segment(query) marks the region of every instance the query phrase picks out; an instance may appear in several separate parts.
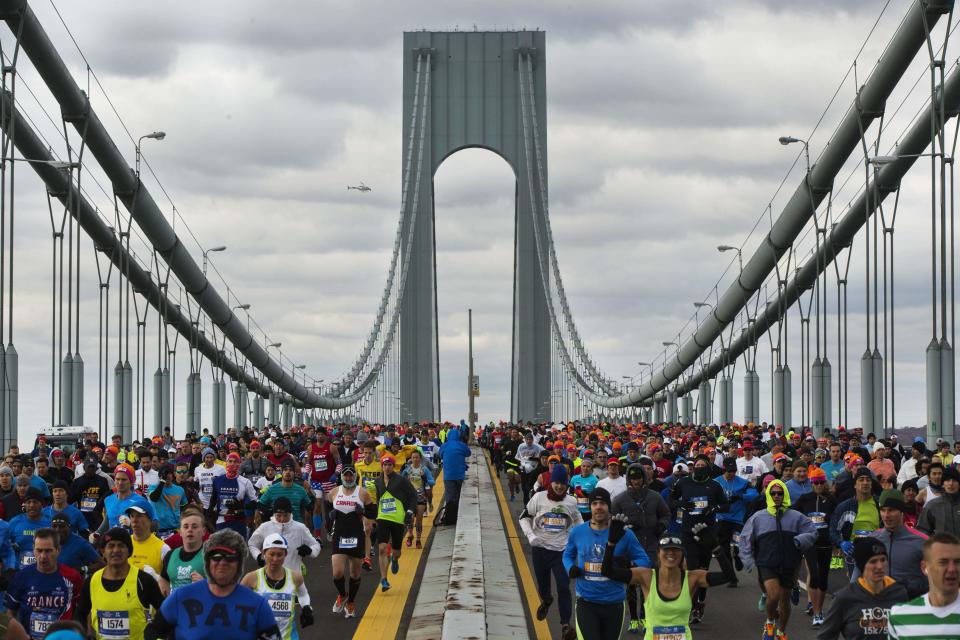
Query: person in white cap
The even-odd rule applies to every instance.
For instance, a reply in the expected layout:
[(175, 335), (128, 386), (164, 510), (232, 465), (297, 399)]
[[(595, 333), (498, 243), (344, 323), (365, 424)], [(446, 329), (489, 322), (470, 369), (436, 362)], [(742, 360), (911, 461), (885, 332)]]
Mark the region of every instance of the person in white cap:
[(294, 552), (287, 554), (285, 564), (288, 568), (303, 573), (303, 560), (308, 557), (317, 557), (321, 549), (320, 545), (306, 525), (293, 519), (291, 502), (284, 495), (274, 500), (272, 517), (260, 525), (249, 538), (249, 550), (253, 558), (262, 566), (266, 561), (261, 552), (266, 549), (264, 545), (267, 538), (272, 534), (281, 534)]
[(264, 539), (262, 555), (266, 562), (263, 567), (248, 573), (241, 579), (241, 584), (253, 590), (266, 599), (273, 613), (280, 630), (280, 639), (285, 640), (298, 640), (299, 636), (294, 616), (297, 604), (301, 606), (300, 625), (306, 628), (314, 623), (313, 613), (310, 604), (310, 597), (301, 574), (285, 566), (285, 560), (288, 554), (288, 541), (281, 535), (273, 532)]

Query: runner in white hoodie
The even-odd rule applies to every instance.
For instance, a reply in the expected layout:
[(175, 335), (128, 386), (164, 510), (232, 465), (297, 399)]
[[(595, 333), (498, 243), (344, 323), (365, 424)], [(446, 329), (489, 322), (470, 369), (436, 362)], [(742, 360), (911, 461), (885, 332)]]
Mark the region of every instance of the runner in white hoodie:
[(264, 542), (269, 535), (276, 533), (282, 535), (287, 541), (289, 550), (284, 561), (284, 566), (305, 575), (307, 571), (302, 559), (306, 557), (317, 557), (322, 547), (305, 524), (295, 521), (292, 517), (292, 506), (288, 498), (281, 497), (275, 500), (273, 506), (273, 515), (271, 519), (261, 524), (250, 537), (248, 544), (252, 557), (263, 567), (263, 561), (261, 557)]
[(533, 566), (541, 603), (536, 612), (537, 620), (544, 620), (552, 601), (550, 578), (552, 573), (557, 586), (559, 611), (563, 640), (568, 640), (576, 635), (569, 623), (572, 613), (572, 606), (570, 590), (570, 579), (563, 565), (563, 552), (566, 547), (569, 529), (583, 522), (576, 499), (568, 493), (568, 477), (565, 465), (557, 464), (553, 468), (547, 490), (534, 493), (520, 517), (520, 525), (531, 545)]

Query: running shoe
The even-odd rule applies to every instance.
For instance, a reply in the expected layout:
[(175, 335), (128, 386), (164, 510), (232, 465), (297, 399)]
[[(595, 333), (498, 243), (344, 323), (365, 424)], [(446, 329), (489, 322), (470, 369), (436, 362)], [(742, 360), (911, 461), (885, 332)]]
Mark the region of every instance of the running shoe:
[(406, 539), (406, 547), (410, 548), (411, 547), (413, 542), (413, 538), (412, 536), (408, 536)]
[(553, 602), (553, 597), (548, 597), (550, 598), (542, 599), (540, 604), (537, 609), (536, 613), (536, 617), (538, 621), (543, 621), (546, 617), (550, 607)]
[(794, 586), (791, 591), (790, 599), (793, 606), (798, 606), (800, 599), (800, 591), (799, 586), (795, 585)]
[(420, 539), (417, 539), (415, 545), (416, 549), (421, 549), (423, 548), (422, 543)]
[(758, 610), (762, 612), (765, 610), (765, 609), (767, 598), (766, 594), (761, 594), (758, 604)]
[(577, 634), (575, 628), (568, 624), (564, 624), (566, 625), (562, 625), (561, 632), (561, 640), (576, 640)]
[(775, 622), (767, 621), (764, 626), (762, 640), (776, 640), (775, 636), (777, 632)]
[(806, 615), (812, 615), (813, 613), (813, 607), (812, 602), (808, 602), (808, 604), (805, 611)]
[(344, 609), (344, 618), (355, 618), (356, 614), (355, 603), (346, 602)]
[(776, 632), (775, 640), (788, 640), (788, 638), (786, 634), (783, 630), (778, 629)]
[(812, 627), (818, 627), (824, 625), (824, 617), (822, 613), (814, 614), (812, 621)]
[(391, 572), (396, 575), (399, 571), (399, 562), (397, 557), (391, 556)]
[(513, 502), (515, 498), (515, 495), (513, 494), (511, 494), (509, 500), (511, 502)]
[(371, 560), (369, 556), (368, 556), (363, 559), (362, 565), (362, 569), (367, 572), (372, 572), (372, 564)]
[(380, 583), (381, 587), (381, 591), (384, 592), (390, 589), (391, 585), (390, 584), (386, 578), (383, 578)]
[(638, 619), (631, 619), (629, 623), (628, 629), (628, 633), (635, 634), (639, 634), (641, 631), (640, 623)]
[(333, 606), (332, 611), (334, 613), (339, 613), (343, 611), (346, 600), (343, 596), (338, 595), (338, 596)]

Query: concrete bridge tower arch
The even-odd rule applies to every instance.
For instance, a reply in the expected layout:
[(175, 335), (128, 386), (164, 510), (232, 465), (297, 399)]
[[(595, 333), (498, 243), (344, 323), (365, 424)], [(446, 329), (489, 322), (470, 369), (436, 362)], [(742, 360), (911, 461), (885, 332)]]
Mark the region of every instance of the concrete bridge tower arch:
[[(459, 149), (482, 146), (506, 159), (517, 177), (515, 196), (515, 221), (511, 397), (512, 420), (550, 420), (550, 397), (551, 327), (540, 269), (549, 277), (549, 264), (538, 262), (533, 215), (540, 215), (539, 228), (546, 229), (542, 214), (531, 201), (521, 115), (519, 51), (532, 53), (536, 120), (543, 159), (543, 181), (546, 188), (546, 137), (545, 32), (538, 31), (483, 32), (440, 32), (418, 31), (404, 33), (403, 78), (403, 140), (408, 142), (416, 92), (417, 59), (427, 51), (431, 65), (428, 109), (423, 130), (423, 160), (409, 268), (400, 315), (400, 393), (403, 420), (437, 420), (440, 416), (434, 197), (434, 174), (445, 158)], [(407, 237), (414, 207), (409, 202), (404, 217), (402, 234)]]

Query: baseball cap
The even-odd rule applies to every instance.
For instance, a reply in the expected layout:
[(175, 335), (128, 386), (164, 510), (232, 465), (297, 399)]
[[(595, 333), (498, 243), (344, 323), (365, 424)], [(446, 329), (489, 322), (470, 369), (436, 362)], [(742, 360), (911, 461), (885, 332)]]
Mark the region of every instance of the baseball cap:
[(658, 545), (660, 549), (683, 549), (683, 544), (680, 538), (676, 536), (663, 536), (659, 541)]
[(134, 512), (144, 515), (148, 515), (146, 510), (142, 506), (135, 504), (128, 506), (125, 512), (128, 514)]
[(285, 550), (287, 550), (289, 546), (287, 541), (280, 533), (274, 533), (267, 536), (263, 544), (263, 551), (272, 548), (279, 548)]

